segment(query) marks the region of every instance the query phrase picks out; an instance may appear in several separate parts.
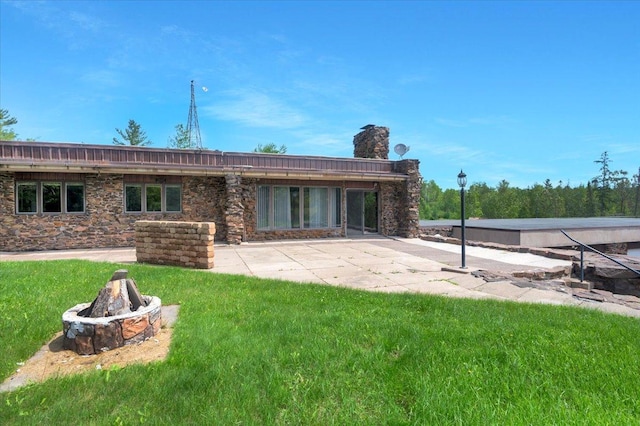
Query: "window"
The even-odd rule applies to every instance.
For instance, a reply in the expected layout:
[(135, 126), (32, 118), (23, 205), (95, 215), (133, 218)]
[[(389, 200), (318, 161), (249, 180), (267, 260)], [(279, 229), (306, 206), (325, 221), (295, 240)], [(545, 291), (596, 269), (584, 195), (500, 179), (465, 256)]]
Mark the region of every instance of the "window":
[(320, 228), (328, 226), (328, 188), (304, 188), (304, 228)]
[(341, 188), (278, 186), (258, 186), (257, 213), (257, 219), (258, 229), (264, 230), (271, 229), (288, 229), (341, 227)]
[(148, 212), (152, 213), (175, 212), (181, 212), (181, 185), (155, 184), (125, 184), (125, 212), (130, 213), (137, 213)]
[(162, 199), (161, 195), (162, 193), (162, 185), (146, 185), (146, 212), (162, 212)]
[(165, 189), (166, 195), (166, 212), (181, 212), (181, 187), (178, 185), (167, 185)]
[(295, 187), (274, 187), (274, 227), (277, 229), (283, 229), (300, 228), (300, 220), (299, 213), (300, 209), (299, 202), (299, 188)]
[(341, 188), (331, 188), (329, 195), (330, 196), (329, 201), (330, 210), (329, 217), (329, 225), (332, 227), (341, 227)]
[(18, 214), (57, 213), (83, 213), (85, 209), (85, 189), (83, 183), (49, 182), (18, 182), (16, 186), (16, 210)]
[(142, 212), (142, 185), (125, 185), (125, 212)]
[(37, 183), (17, 183), (17, 213), (37, 213)]
[(258, 229), (269, 229), (270, 217), (269, 213), (270, 209), (270, 194), (271, 186), (259, 186), (257, 196), (257, 225)]
[(77, 184), (66, 184), (66, 198), (67, 212), (73, 213), (80, 212), (84, 211), (84, 184)]
[(62, 195), (61, 191), (62, 183), (42, 183), (42, 211), (45, 213), (61, 213), (62, 209)]

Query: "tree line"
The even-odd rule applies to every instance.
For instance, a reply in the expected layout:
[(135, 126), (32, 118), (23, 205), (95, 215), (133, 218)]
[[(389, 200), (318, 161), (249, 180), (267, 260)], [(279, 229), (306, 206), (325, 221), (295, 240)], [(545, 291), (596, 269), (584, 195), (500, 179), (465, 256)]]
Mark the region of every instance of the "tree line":
[[(611, 161), (606, 150), (595, 163), (600, 164), (600, 174), (592, 178), (586, 185), (582, 184), (572, 187), (561, 182), (554, 186), (548, 178), (543, 184), (535, 184), (524, 189), (510, 186), (509, 182), (503, 180), (495, 187), (490, 187), (485, 183), (473, 183), (465, 192), (465, 212), (467, 217), (473, 217), (490, 219), (507, 218), (587, 217), (616, 216), (640, 217), (640, 169), (630, 177), (627, 171), (611, 169)], [(461, 209), (461, 201), (460, 190), (454, 189), (443, 190), (433, 181), (422, 183), (420, 205), (420, 218), (428, 220), (445, 219), (460, 219)]]

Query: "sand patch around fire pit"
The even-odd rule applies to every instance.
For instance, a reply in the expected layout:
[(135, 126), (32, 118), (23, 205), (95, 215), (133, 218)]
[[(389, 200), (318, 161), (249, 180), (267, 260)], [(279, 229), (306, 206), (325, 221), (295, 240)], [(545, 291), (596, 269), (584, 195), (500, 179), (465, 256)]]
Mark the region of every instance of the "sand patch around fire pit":
[(22, 365), (17, 366), (17, 371), (0, 385), (0, 392), (11, 391), (27, 384), (37, 382), (41, 382), (51, 377), (71, 375), (96, 370), (107, 370), (111, 368), (121, 368), (135, 363), (143, 364), (166, 359), (170, 346), (173, 328), (179, 309), (179, 305), (162, 306), (162, 326), (159, 332), (149, 339), (138, 344), (128, 345), (94, 355), (79, 355), (74, 351), (62, 349), (63, 339), (62, 332), (59, 332), (32, 357)]

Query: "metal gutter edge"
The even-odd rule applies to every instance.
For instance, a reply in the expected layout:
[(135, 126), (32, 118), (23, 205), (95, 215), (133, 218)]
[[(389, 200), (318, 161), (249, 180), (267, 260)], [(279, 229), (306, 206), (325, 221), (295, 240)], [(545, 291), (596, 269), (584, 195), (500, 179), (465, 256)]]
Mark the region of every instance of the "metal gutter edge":
[(31, 165), (14, 165), (5, 163), (0, 165), (0, 171), (21, 172), (82, 173), (139, 174), (173, 175), (188, 176), (222, 176), (230, 174), (251, 178), (316, 180), (334, 181), (339, 180), (376, 181), (386, 181), (393, 182), (406, 181), (409, 177), (403, 174), (375, 173), (357, 172), (351, 173), (324, 171), (299, 171), (271, 169), (258, 169), (254, 167), (240, 166), (217, 168), (186, 167), (178, 168), (146, 167), (121, 167), (110, 165), (52, 165), (31, 163)]

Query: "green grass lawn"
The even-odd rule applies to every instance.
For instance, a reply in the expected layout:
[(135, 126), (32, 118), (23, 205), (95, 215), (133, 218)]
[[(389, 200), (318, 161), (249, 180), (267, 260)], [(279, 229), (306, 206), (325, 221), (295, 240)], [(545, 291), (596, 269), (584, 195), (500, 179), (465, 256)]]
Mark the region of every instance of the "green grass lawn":
[(77, 303), (91, 301), (117, 268), (126, 267), (144, 294), (158, 295), (164, 304), (181, 304), (167, 361), (94, 372), (34, 384), (0, 396), (0, 424), (251, 424), (402, 424), (465, 425), (574, 424), (611, 425), (640, 424), (640, 320), (578, 308), (455, 299), (420, 295), (370, 293), (334, 287), (257, 279), (176, 268), (69, 261), (0, 263), (0, 377), (2, 381), (61, 329), (61, 313)]

